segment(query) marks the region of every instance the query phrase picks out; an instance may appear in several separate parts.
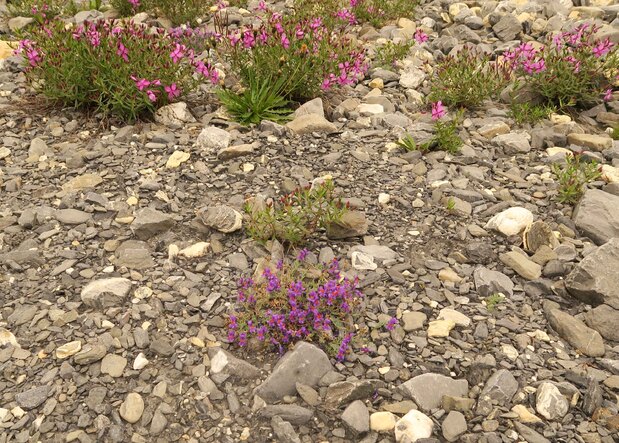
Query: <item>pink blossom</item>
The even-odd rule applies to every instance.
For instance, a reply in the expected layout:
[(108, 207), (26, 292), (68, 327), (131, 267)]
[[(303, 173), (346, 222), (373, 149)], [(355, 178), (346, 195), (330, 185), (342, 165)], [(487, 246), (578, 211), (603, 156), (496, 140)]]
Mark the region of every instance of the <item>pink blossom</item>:
[(253, 31), (249, 30), (246, 30), (243, 34), (243, 45), (246, 49), (250, 49), (254, 47), (255, 43), (255, 39)]
[(142, 78), (138, 79), (138, 78), (132, 75), (131, 78), (135, 83), (137, 88), (141, 91), (150, 86), (151, 82), (146, 79)]
[(603, 100), (607, 102), (611, 100), (613, 96), (613, 92), (611, 88), (607, 88), (603, 97)]
[(599, 58), (608, 53), (613, 45), (608, 38), (603, 41), (599, 43), (594, 47), (592, 51), (595, 57)]
[(264, 11), (263, 12), (267, 10), (267, 6), (264, 0), (260, 0), (260, 1), (257, 7), (257, 10), (262, 11)]
[(140, 5), (140, 0), (128, 0), (128, 1), (132, 6), (132, 7), (135, 11)]
[(177, 97), (180, 96), (181, 92), (179, 88), (177, 87), (176, 83), (172, 83), (170, 86), (165, 86), (164, 89), (165, 91), (168, 95), (168, 100), (172, 100)]
[(170, 57), (171, 57), (174, 63), (178, 63), (182, 58), (184, 56), (184, 52), (186, 48), (185, 45), (182, 45), (178, 43), (176, 43), (175, 49), (170, 53)]
[(431, 113), (433, 121), (434, 120), (438, 120), (446, 115), (447, 112), (445, 107), (443, 106), (442, 101), (439, 101), (432, 104), (432, 108)]
[(414, 38), (417, 43), (420, 44), (424, 43), (424, 42), (428, 41), (428, 35), (420, 29), (419, 28), (415, 31), (414, 36)]
[(266, 43), (268, 39), (268, 35), (265, 29), (262, 29), (259, 34), (258, 37), (262, 44), (264, 44)]
[(99, 32), (95, 30), (92, 30), (87, 32), (87, 36), (90, 42), (93, 47), (98, 47), (100, 44), (100, 36)]
[(284, 32), (281, 36), (281, 42), (282, 46), (286, 49), (288, 49), (290, 45), (290, 42), (285, 33)]
[(155, 102), (157, 101), (157, 97), (155, 91), (151, 90), (147, 90), (146, 93), (151, 102)]
[(319, 16), (318, 18), (314, 18), (311, 20), (309, 25), (310, 29), (314, 30), (314, 31), (321, 27), (323, 24), (322, 20)]
[(119, 56), (126, 62), (128, 62), (129, 61), (128, 56), (128, 50), (121, 41), (120, 43), (119, 41), (118, 46), (116, 53)]
[(39, 51), (35, 48), (30, 48), (26, 50), (26, 55), (28, 59), (30, 65), (34, 67), (35, 66), (42, 60)]
[(241, 40), (241, 37), (238, 32), (234, 32), (228, 36), (230, 43), (233, 47)]

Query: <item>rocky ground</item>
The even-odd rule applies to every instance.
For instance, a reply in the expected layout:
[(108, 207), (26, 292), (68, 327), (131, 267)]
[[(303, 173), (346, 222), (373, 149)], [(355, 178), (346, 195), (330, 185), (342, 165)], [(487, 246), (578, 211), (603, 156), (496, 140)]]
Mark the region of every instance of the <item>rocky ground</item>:
[[(435, 1), (419, 7), (416, 23), (405, 19), (379, 30), (361, 28), (360, 35), (371, 48), (389, 39), (411, 36), (417, 25), (428, 31), (430, 42), (417, 46), (399, 68), (373, 70), (359, 87), (305, 105), (288, 128), (267, 122), (251, 130), (222, 119), (213, 99), (206, 106), (202, 96), (162, 111), (155, 122), (115, 128), (76, 111), (41, 108), (12, 57), (2, 61), (0, 79), (0, 442), (54, 441), (169, 442), (378, 442), (619, 442), (619, 144), (604, 133), (607, 126), (619, 123), (619, 99), (572, 116), (555, 116), (533, 127), (516, 125), (503, 103), (487, 103), (481, 110), (467, 114), (460, 134), (466, 142), (460, 154), (405, 152), (392, 144), (405, 129), (416, 137), (427, 135), (432, 123), (421, 102), (428, 83), (427, 62), (467, 41), (498, 51), (593, 18), (604, 26), (600, 32), (619, 42), (619, 6), (600, 0), (575, 7), (570, 1), (526, 1), (480, 2), (481, 8)], [(255, 245), (227, 215), (257, 193), (274, 196), (330, 174), (340, 194), (370, 221), (366, 235), (338, 241), (319, 236), (308, 245), (317, 260), (340, 257), (347, 274), (360, 276), (365, 299), (358, 325), (368, 330), (365, 353), (358, 348), (340, 364), (310, 343), (301, 343), (287, 355), (248, 353), (226, 344), (225, 314), (235, 299), (237, 278), (250, 275), (260, 259), (276, 252)], [(576, 209), (556, 202), (557, 187), (549, 168), (567, 152), (584, 149), (604, 165), (603, 181), (593, 182)], [(400, 322), (390, 333), (381, 326), (390, 315)], [(250, 15), (232, 11), (245, 21)]]

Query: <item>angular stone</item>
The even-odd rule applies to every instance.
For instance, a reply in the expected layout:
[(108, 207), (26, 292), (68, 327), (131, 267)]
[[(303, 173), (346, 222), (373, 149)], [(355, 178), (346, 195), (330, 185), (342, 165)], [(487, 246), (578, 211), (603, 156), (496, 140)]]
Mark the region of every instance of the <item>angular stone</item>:
[(106, 355), (107, 351), (105, 345), (101, 344), (87, 344), (83, 346), (81, 351), (75, 355), (74, 360), (75, 363), (81, 365), (87, 365), (93, 363), (102, 359)]
[(208, 227), (224, 233), (230, 233), (241, 229), (243, 220), (242, 214), (231, 207), (223, 205), (200, 208), (196, 214), (197, 220), (204, 225)]
[(436, 320), (430, 322), (428, 328), (427, 333), (428, 337), (448, 337), (451, 330), (455, 327), (456, 323), (451, 320)]
[(496, 122), (494, 123), (485, 124), (476, 131), (484, 137), (490, 139), (496, 136), (509, 133), (511, 128), (504, 122)]
[(379, 411), (381, 412), (376, 412), (370, 415), (370, 430), (377, 432), (386, 432), (390, 431), (395, 428), (396, 422), (397, 417), (393, 413), (384, 411)]
[(402, 316), (403, 325), (404, 331), (408, 332), (416, 330), (421, 329), (427, 320), (426, 314), (422, 312), (405, 312)]
[(477, 292), (483, 297), (487, 297), (497, 293), (501, 293), (507, 296), (512, 296), (513, 292), (514, 284), (508, 276), (500, 272), (488, 269), (489, 268), (479, 267), (474, 272), (474, 280)]
[(249, 380), (258, 378), (260, 375), (260, 371), (256, 367), (245, 361), (237, 358), (220, 348), (209, 348), (209, 355), (211, 359), (211, 373), (217, 375), (225, 377), (236, 377), (240, 379)]
[(619, 342), (619, 328), (617, 327), (619, 324), (619, 309), (615, 309), (612, 307), (604, 304), (598, 306), (585, 314), (585, 321), (589, 327), (597, 331), (606, 339)]
[(521, 423), (514, 421), (513, 423), (516, 430), (522, 437), (522, 438), (529, 443), (551, 443), (551, 441), (547, 439), (536, 431)]
[(322, 132), (331, 133), (337, 131), (337, 127), (323, 117), (317, 114), (306, 114), (295, 118), (293, 121), (287, 123), (286, 127), (290, 129), (297, 134), (301, 135), (316, 132)]
[(182, 102), (177, 102), (160, 107), (155, 114), (155, 121), (164, 125), (173, 127), (177, 126), (181, 126), (187, 123), (192, 123), (197, 121), (190, 112), (186, 103)]
[(523, 134), (519, 133), (510, 133), (506, 134), (503, 134), (496, 136), (491, 141), (499, 147), (503, 149), (504, 153), (508, 155), (512, 155), (528, 153), (531, 149), (529, 138)]
[(348, 430), (355, 436), (361, 435), (369, 431), (370, 425), (369, 427), (370, 416), (369, 412), (364, 402), (360, 400), (356, 400), (347, 407), (342, 414), (342, 421)]
[(528, 280), (535, 280), (540, 278), (542, 269), (541, 266), (529, 259), (519, 252), (513, 251), (512, 251), (498, 255), (502, 263), (510, 267), (522, 277)]
[(289, 422), (285, 421), (279, 416), (273, 416), (271, 422), (271, 426), (274, 432), (277, 437), (279, 442), (286, 443), (301, 443), (301, 441), (294, 429), (294, 428)]
[(141, 417), (144, 411), (145, 405), (143, 400), (140, 394), (131, 392), (133, 393), (128, 393), (125, 399), (120, 406), (119, 413), (122, 418), (129, 423), (136, 423)]
[(589, 189), (585, 193), (576, 207), (573, 214), (573, 219), (576, 226), (583, 234), (593, 240), (596, 244), (601, 245), (605, 243), (613, 237), (619, 237), (619, 197), (609, 193), (596, 189)]
[(294, 395), (296, 391), (296, 383), (301, 383), (310, 386), (317, 386), (319, 381), (326, 373), (333, 368), (328, 357), (321, 349), (309, 343), (300, 341), (293, 349), (285, 354), (278, 362), (269, 376), (262, 384), (257, 387), (255, 393), (268, 402), (274, 402), (281, 399), (287, 395)]
[(613, 141), (611, 137), (590, 134), (576, 133), (571, 133), (567, 135), (568, 143), (587, 148), (597, 152), (601, 152), (605, 150), (613, 147)]
[(533, 223), (534, 218), (532, 213), (528, 209), (521, 207), (511, 207), (497, 214), (490, 219), (485, 226), (484, 228), (496, 230), (507, 236), (515, 235), (523, 231), (528, 226)]
[(115, 265), (120, 267), (124, 266), (130, 269), (142, 270), (151, 268), (155, 266), (155, 262), (152, 256), (147, 243), (139, 240), (127, 240), (120, 245), (114, 252), (114, 254), (117, 259)]
[(421, 412), (413, 409), (396, 422), (395, 429), (395, 438), (397, 443), (416, 442), (431, 437), (433, 431), (434, 423), (431, 418), (430, 418)]
[(76, 354), (81, 350), (81, 341), (77, 340), (75, 341), (69, 342), (56, 348), (55, 355), (56, 353), (56, 358), (60, 359), (64, 359)]
[(137, 212), (136, 216), (131, 225), (131, 228), (135, 235), (141, 240), (147, 240), (156, 235), (164, 232), (170, 229), (174, 226), (174, 220), (169, 215), (148, 207)]
[(422, 410), (427, 411), (440, 407), (444, 395), (462, 397), (468, 395), (468, 382), (462, 379), (458, 380), (439, 374), (427, 373), (415, 377), (400, 385), (398, 389), (405, 396), (412, 399)]
[(290, 404), (286, 405), (268, 405), (259, 410), (259, 415), (265, 418), (271, 418), (275, 416), (279, 416), (284, 420), (294, 425), (302, 425), (310, 421), (313, 416), (313, 412), (309, 409), (297, 405)]
[(569, 409), (569, 403), (567, 400), (555, 385), (548, 382), (543, 382), (538, 388), (536, 395), (536, 408), (537, 412), (549, 420), (557, 420), (566, 415)]
[(201, 131), (197, 138), (196, 143), (198, 147), (210, 153), (218, 152), (228, 147), (231, 139), (231, 136), (229, 132), (214, 126), (208, 126)]
[(61, 186), (64, 191), (70, 191), (81, 190), (89, 188), (93, 188), (97, 186), (103, 182), (102, 177), (97, 174), (91, 173), (78, 176), (72, 179), (68, 182)]
[(467, 425), (466, 420), (464, 416), (461, 412), (455, 411), (451, 411), (444, 420), (442, 424), (442, 433), (444, 438), (449, 442), (453, 442), (457, 441), (459, 437), (467, 431)]
[(603, 304), (609, 305), (615, 309), (619, 309), (619, 267), (619, 238), (612, 238), (606, 243), (587, 255), (570, 273), (565, 280), (565, 286), (570, 294), (585, 303), (595, 306)]
[(500, 369), (493, 374), (486, 382), (479, 397), (476, 412), (481, 415), (486, 415), (490, 413), (495, 403), (502, 406), (508, 404), (517, 391), (519, 386), (517, 381), (511, 373), (511, 372), (505, 369)]
[(127, 359), (121, 356), (114, 354), (107, 354), (101, 362), (101, 373), (110, 375), (112, 377), (116, 378), (122, 376), (122, 375), (127, 364)]
[(55, 212), (55, 217), (60, 223), (70, 225), (78, 225), (84, 223), (92, 219), (92, 215), (86, 212), (73, 209), (62, 209)]
[(369, 222), (363, 212), (357, 211), (349, 211), (344, 213), (340, 220), (327, 224), (327, 236), (329, 239), (336, 240), (362, 236), (368, 233)]
[(177, 150), (172, 153), (168, 159), (166, 163), (166, 168), (171, 169), (179, 167), (183, 163), (190, 159), (190, 153), (188, 153), (183, 151)]
[(115, 277), (93, 281), (83, 288), (80, 295), (82, 302), (88, 306), (99, 309), (105, 309), (111, 307), (117, 307), (122, 305), (132, 286), (131, 281), (125, 278)]
[(522, 26), (520, 22), (514, 15), (506, 12), (503, 16), (492, 28), (498, 38), (505, 42), (513, 40), (522, 32)]
[(370, 397), (378, 387), (382, 387), (384, 384), (381, 380), (368, 379), (366, 380), (336, 382), (328, 386), (324, 401), (325, 407), (332, 409), (337, 408), (344, 404), (357, 400), (365, 399)]
[(15, 399), (18, 405), (23, 409), (28, 410), (35, 409), (46, 401), (49, 393), (51, 389), (50, 386), (44, 385), (43, 386), (35, 387), (23, 392), (21, 392), (15, 395)]
[(598, 332), (588, 327), (580, 320), (558, 309), (550, 309), (546, 314), (548, 321), (551, 326), (558, 334), (578, 351), (590, 357), (600, 357), (604, 355), (605, 351), (604, 344), (602, 338)]
[(230, 146), (219, 151), (216, 157), (220, 160), (225, 161), (253, 154), (260, 146), (260, 143), (254, 143), (250, 144), (245, 144)]

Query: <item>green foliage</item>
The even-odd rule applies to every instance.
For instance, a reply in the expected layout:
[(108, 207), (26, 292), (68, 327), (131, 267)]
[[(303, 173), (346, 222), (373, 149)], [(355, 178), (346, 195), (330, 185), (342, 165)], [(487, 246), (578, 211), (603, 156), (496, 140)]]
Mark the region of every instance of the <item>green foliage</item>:
[(418, 2), (414, 0), (350, 0), (351, 9), (357, 20), (361, 23), (369, 23), (373, 26), (379, 28), (383, 26), (390, 21), (394, 21), (400, 18), (405, 18), (412, 19)]
[(521, 125), (527, 123), (532, 125), (540, 121), (549, 117), (556, 110), (553, 106), (545, 104), (540, 105), (532, 104), (527, 102), (521, 103), (512, 102), (510, 105), (510, 115), (515, 121), (517, 125)]
[(530, 44), (523, 44), (505, 54), (505, 58), (510, 61), (517, 79), (525, 82), (545, 99), (547, 103), (556, 106), (559, 111), (575, 107), (586, 107), (598, 101), (610, 93), (614, 79), (619, 75), (619, 50), (608, 40), (597, 40), (596, 33), (599, 28), (585, 23), (571, 31), (555, 35), (551, 41), (540, 49), (535, 48)]
[(452, 211), (455, 208), (456, 204), (455, 200), (451, 197), (447, 200), (446, 207), (446, 208), (448, 211)]
[(555, 164), (552, 165), (552, 170), (559, 184), (558, 195), (558, 201), (563, 203), (574, 204), (578, 202), (585, 190), (587, 184), (600, 178), (601, 174), (598, 164), (594, 161), (589, 162), (584, 158), (582, 154), (576, 153), (565, 156), (565, 165)]
[[(129, 121), (154, 113), (158, 107), (173, 102), (196, 88), (200, 81), (196, 75), (197, 61), (190, 58), (187, 50), (179, 47), (175, 38), (165, 33), (150, 34), (146, 27), (135, 24), (121, 24), (116, 21), (100, 21), (67, 29), (64, 21), (56, 20), (48, 23), (45, 28), (35, 27), (25, 33), (19, 47), (26, 59), (25, 75), (34, 88), (53, 101), (65, 106), (88, 108)], [(216, 71), (199, 61), (202, 75), (213, 75), (212, 80), (216, 80)], [(176, 50), (176, 58), (170, 57)]]
[(500, 293), (495, 293), (485, 298), (486, 306), (488, 311), (491, 312), (495, 310), (498, 305), (504, 301), (504, 295)]
[(285, 79), (281, 78), (274, 81), (269, 78), (265, 78), (261, 80), (256, 76), (250, 73), (246, 73), (243, 77), (248, 79), (248, 86), (242, 93), (235, 93), (229, 90), (222, 89), (217, 92), (218, 97), (234, 120), (244, 125), (257, 124), (264, 120), (268, 120), (280, 123), (289, 120), (292, 110), (288, 108), (288, 101), (281, 94), (283, 84)]
[(301, 245), (315, 232), (319, 229), (326, 229), (328, 224), (340, 221), (348, 209), (334, 194), (334, 185), (332, 180), (327, 180), (319, 184), (309, 187), (298, 189), (276, 201), (267, 204), (264, 200), (256, 198), (246, 204), (245, 209), (248, 220), (246, 224), (247, 233), (255, 240), (263, 243), (269, 240), (276, 239), (289, 246)]
[(503, 88), (509, 81), (509, 71), (504, 64), (491, 61), (490, 56), (469, 46), (465, 46), (455, 55), (451, 55), (442, 60), (437, 67), (431, 85), (431, 89), (428, 100), (432, 102), (442, 101), (445, 105), (459, 107), (475, 108), (481, 105), (483, 101), (497, 96)]
[(407, 133), (402, 138), (397, 141), (396, 142), (397, 145), (401, 147), (405, 150), (410, 152), (411, 151), (421, 150), (417, 145), (417, 144), (411, 135)]
[(615, 126), (614, 126), (612, 131), (610, 135), (613, 140), (619, 140), (619, 125)]
[(23, 17), (33, 17), (40, 23), (60, 15), (74, 15), (78, 12), (84, 10), (100, 10), (102, 6), (102, 0), (14, 0), (7, 4), (8, 15), (14, 17), (20, 16)]
[(135, 7), (129, 0), (111, 0), (110, 3), (122, 16), (129, 16), (141, 11), (151, 11), (166, 18), (171, 21), (174, 26), (185, 24), (195, 25), (198, 20), (208, 15), (211, 7), (216, 3), (214, 1), (200, 0), (140, 0)]
[(378, 67), (393, 68), (396, 62), (406, 57), (410, 50), (415, 44), (415, 40), (409, 40), (411, 41), (394, 43), (392, 41), (388, 41), (385, 45), (377, 48), (374, 65)]

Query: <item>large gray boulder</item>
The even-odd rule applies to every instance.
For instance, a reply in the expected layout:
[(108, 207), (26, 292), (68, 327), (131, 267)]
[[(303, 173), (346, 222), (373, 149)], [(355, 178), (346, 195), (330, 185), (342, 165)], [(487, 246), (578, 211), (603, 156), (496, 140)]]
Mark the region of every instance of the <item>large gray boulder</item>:
[(588, 237), (597, 244), (601, 245), (605, 243), (613, 237), (619, 237), (619, 197), (609, 193), (596, 189), (591, 189), (586, 191), (584, 195), (574, 211), (573, 219), (575, 224), (582, 234)]

